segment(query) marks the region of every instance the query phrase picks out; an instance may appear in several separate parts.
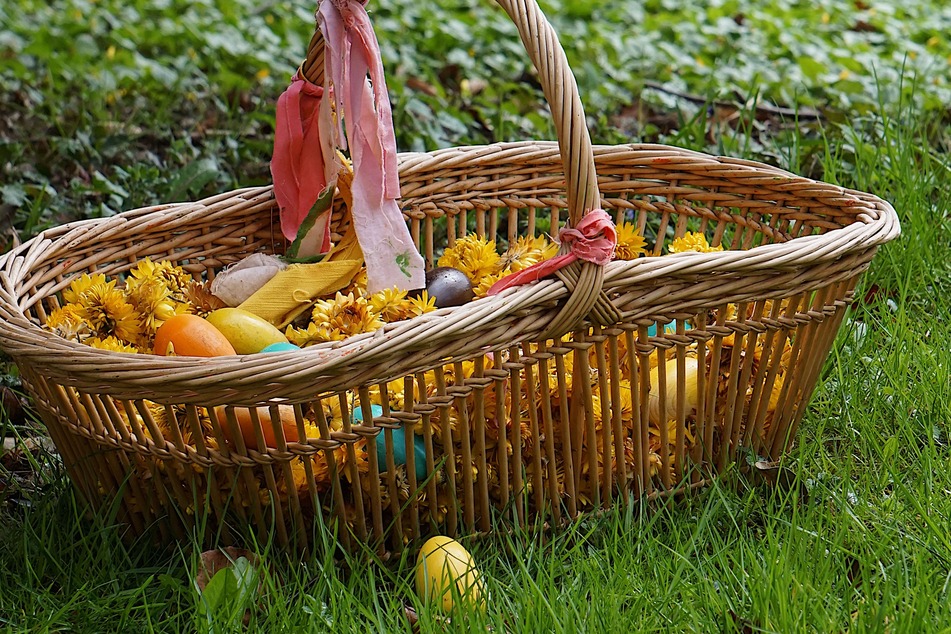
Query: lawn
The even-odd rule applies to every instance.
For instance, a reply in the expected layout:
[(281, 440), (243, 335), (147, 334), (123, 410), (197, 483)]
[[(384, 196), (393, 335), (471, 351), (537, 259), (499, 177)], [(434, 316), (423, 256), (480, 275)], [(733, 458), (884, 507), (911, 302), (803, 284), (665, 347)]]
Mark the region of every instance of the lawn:
[[(778, 473), (758, 474), (743, 462), (709, 488), (668, 502), (631, 501), (619, 509), (554, 532), (497, 535), (464, 541), (485, 576), (487, 611), (445, 621), (421, 606), (413, 588), (413, 553), (387, 563), (359, 554), (336, 560), (327, 552), (301, 562), (259, 544), (261, 591), (235, 592), (209, 613), (194, 586), (200, 550), (187, 541), (159, 551), (144, 543), (122, 544), (120, 527), (80, 506), (20, 389), (14, 367), (3, 357), (0, 436), (18, 439), (16, 450), (0, 454), (0, 627), (13, 631), (412, 631), (403, 606), (419, 609), (418, 631), (542, 631), (951, 632), (951, 192), (951, 11), (941, 0), (792, 2), (668, 0), (616, 1), (551, 0), (543, 3), (576, 71), (595, 143), (650, 141), (764, 161), (811, 177), (875, 193), (896, 206), (903, 235), (879, 252), (845, 321), (792, 450)], [(313, 7), (302, 1), (14, 1), (0, 21), (0, 253), (48, 226), (166, 201), (192, 199), (244, 185), (267, 184), (275, 101), (302, 56), (311, 33)], [(471, 0), (371, 2), (384, 56), (401, 150), (552, 136), (540, 91), (506, 16), (490, 2)]]

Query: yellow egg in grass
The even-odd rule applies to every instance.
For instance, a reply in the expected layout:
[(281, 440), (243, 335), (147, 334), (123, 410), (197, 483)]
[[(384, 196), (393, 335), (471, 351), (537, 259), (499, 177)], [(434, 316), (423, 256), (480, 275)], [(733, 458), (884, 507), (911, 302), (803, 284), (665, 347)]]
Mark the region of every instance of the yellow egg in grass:
[(419, 553), (416, 570), (416, 587), (418, 595), (425, 603), (434, 605), (445, 613), (451, 612), (456, 605), (463, 608), (485, 610), (484, 584), (481, 575), (468, 551), (456, 541), (446, 536), (436, 536), (429, 539), (422, 547)]
[(213, 311), (205, 318), (220, 331), (231, 343), (238, 354), (251, 354), (256, 353), (273, 344), (280, 343), (288, 343), (285, 335), (272, 324), (258, 315), (239, 308), (224, 308)]

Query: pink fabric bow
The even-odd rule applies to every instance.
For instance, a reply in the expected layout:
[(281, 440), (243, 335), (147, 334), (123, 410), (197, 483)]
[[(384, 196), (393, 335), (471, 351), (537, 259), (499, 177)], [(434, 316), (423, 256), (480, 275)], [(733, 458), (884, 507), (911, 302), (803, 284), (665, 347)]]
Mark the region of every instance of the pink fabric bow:
[(538, 263), (498, 280), (488, 291), (488, 295), (495, 295), (508, 288), (536, 281), (547, 276), (579, 259), (603, 266), (610, 262), (613, 257), (617, 241), (617, 235), (615, 226), (609, 214), (600, 209), (588, 211), (575, 228), (567, 227), (559, 231), (559, 243), (569, 245), (569, 252)]
[[(293, 77), (291, 84), (280, 97), (277, 104), (274, 150), (271, 165), (275, 196), (280, 209), (281, 230), (286, 239), (294, 242), (304, 221), (320, 196), (327, 188), (329, 179), (325, 169), (324, 155), (329, 148), (323, 148), (332, 138), (325, 134), (322, 138), (319, 113), (324, 88), (313, 84), (303, 78), (298, 71)], [(329, 213), (325, 212), (316, 220), (316, 228), (323, 233), (318, 236), (319, 252), (324, 253), (330, 248)]]
[(337, 117), (337, 145), (342, 148), (349, 147), (354, 172), (352, 217), (355, 230), (367, 265), (368, 291), (372, 293), (387, 288), (415, 289), (425, 287), (424, 264), (396, 202), (400, 195), (395, 136), (379, 46), (363, 3), (356, 0), (321, 0), (317, 16), (325, 41), (325, 77), (332, 83)]

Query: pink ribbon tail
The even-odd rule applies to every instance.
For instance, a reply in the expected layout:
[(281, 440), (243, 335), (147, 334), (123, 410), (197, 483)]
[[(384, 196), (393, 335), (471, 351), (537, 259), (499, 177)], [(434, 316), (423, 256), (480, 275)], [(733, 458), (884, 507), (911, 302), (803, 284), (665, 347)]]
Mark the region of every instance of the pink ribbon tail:
[(318, 22), (325, 38), (325, 77), (332, 86), (338, 124), (335, 130), (339, 147), (349, 147), (354, 175), (352, 186), (353, 204), (351, 211), (353, 223), (367, 265), (368, 291), (373, 292), (387, 288), (415, 289), (425, 287), (425, 264), (413, 240), (397, 203), (400, 193), (396, 143), (379, 46), (363, 2), (356, 0), (321, 0), (318, 11)]
[(599, 208), (588, 212), (575, 228), (566, 227), (559, 232), (559, 242), (568, 246), (568, 252), (538, 263), (501, 279), (491, 286), (486, 295), (492, 296), (512, 287), (537, 281), (549, 275), (579, 259), (603, 266), (612, 260), (617, 242), (617, 235), (615, 226), (609, 214)]
[[(330, 140), (325, 134), (323, 139), (318, 121), (321, 101), (324, 89), (305, 80), (298, 71), (294, 76), (291, 83), (278, 100), (277, 107), (274, 148), (271, 164), (271, 172), (274, 185), (274, 191), (280, 210), (281, 230), (286, 239), (292, 241), (296, 239), (301, 226), (321, 194), (327, 187), (322, 145)], [(323, 226), (324, 235), (321, 241), (325, 251), (330, 246), (329, 213), (324, 213), (317, 222)]]

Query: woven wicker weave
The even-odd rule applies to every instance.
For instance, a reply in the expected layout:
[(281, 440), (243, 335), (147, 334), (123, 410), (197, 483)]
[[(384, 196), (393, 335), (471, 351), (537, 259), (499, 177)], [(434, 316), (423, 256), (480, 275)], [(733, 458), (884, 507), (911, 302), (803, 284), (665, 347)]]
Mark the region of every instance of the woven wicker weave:
[[(877, 197), (810, 180), (764, 165), (655, 145), (591, 146), (574, 80), (553, 32), (534, 2), (499, 1), (517, 25), (550, 102), (560, 142), (522, 142), (400, 155), (402, 209), (428, 265), (457, 238), (472, 232), (509, 241), (576, 221), (596, 206), (635, 223), (648, 239), (649, 257), (566, 269), (560, 276), (358, 336), (293, 352), (201, 359), (106, 352), (59, 338), (41, 327), (71, 280), (85, 271), (120, 276), (142, 258), (169, 259), (205, 279), (252, 252), (281, 253), (284, 248), (271, 187), (241, 189), (196, 202), (161, 205), (49, 230), (0, 258), (0, 347), (13, 356), (78, 489), (94, 506), (119, 496), (120, 516), (138, 535), (150, 529), (159, 539), (180, 538), (192, 531), (202, 508), (210, 512), (204, 540), (241, 540), (249, 529), (289, 547), (308, 548), (316, 523), (336, 524), (343, 544), (368, 543), (387, 552), (434, 531), (451, 534), (490, 530), (498, 520), (520, 525), (560, 521), (640, 495), (662, 495), (707, 481), (747, 450), (775, 460), (789, 447), (860, 275), (879, 247), (899, 231), (894, 209)], [(289, 442), (276, 425), (277, 446), (257, 452), (236, 438), (234, 414), (215, 416), (213, 405), (274, 406), (293, 403), (301, 441)], [(660, 255), (671, 240), (690, 231), (704, 232), (723, 252)], [(314, 81), (322, 74), (322, 43), (317, 36), (303, 70)], [(394, 465), (393, 430), (405, 430), (407, 464), (402, 471)], [(652, 391), (660, 404), (670, 401), (669, 424), (651, 425)], [(421, 437), (428, 479), (417, 482), (413, 445)], [(384, 415), (351, 420), (354, 406), (370, 413), (373, 399), (384, 401)], [(344, 208), (334, 210), (335, 240), (350, 228)], [(163, 434), (150, 403), (162, 403), (171, 431)], [(381, 464), (372, 448), (379, 433), (386, 437), (386, 460)], [(698, 367), (694, 402), (689, 398), (687, 365)], [(304, 419), (315, 421), (320, 437), (305, 437)], [(403, 391), (402, 407), (391, 408), (394, 390)]]

